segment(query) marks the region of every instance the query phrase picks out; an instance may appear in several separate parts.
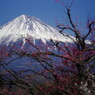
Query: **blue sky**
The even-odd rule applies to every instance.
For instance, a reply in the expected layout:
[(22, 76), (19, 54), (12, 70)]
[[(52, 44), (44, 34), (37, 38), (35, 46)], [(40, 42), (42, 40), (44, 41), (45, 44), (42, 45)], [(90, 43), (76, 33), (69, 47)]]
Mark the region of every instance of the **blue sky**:
[[(62, 5), (56, 2), (54, 1), (56, 0), (0, 0), (0, 26), (5, 24), (9, 21), (10, 21), (19, 16), (23, 14), (30, 15), (30, 16), (34, 16), (40, 19), (44, 22), (50, 25), (55, 27), (56, 26), (56, 22), (55, 19), (59, 20), (59, 22), (63, 22), (64, 24), (64, 22), (63, 18), (64, 19), (66, 15), (65, 14), (64, 9)], [(79, 21), (84, 22), (85, 22), (88, 16), (94, 17), (95, 15), (95, 0), (75, 0), (71, 9), (72, 15), (74, 20), (75, 20), (77, 16), (79, 20)], [(72, 1), (70, 0), (63, 0), (66, 1)]]

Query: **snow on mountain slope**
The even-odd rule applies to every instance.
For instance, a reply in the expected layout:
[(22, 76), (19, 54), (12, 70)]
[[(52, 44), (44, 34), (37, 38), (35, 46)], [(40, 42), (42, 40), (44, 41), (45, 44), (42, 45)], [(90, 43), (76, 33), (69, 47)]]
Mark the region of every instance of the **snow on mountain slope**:
[(51, 39), (55, 41), (70, 42), (71, 44), (72, 40), (65, 36), (63, 37), (58, 31), (58, 30), (44, 23), (40, 20), (37, 18), (24, 15), (22, 15), (16, 18), (12, 21), (0, 28), (0, 43), (10, 44), (8, 43), (12, 42), (13, 42), (13, 43), (18, 41), (19, 40), (23, 40), (24, 42), (23, 37), (28, 38), (26, 37), (31, 36), (32, 40), (35, 42), (36, 39), (38, 39), (42, 40), (42, 42), (46, 43), (46, 41), (49, 41)]

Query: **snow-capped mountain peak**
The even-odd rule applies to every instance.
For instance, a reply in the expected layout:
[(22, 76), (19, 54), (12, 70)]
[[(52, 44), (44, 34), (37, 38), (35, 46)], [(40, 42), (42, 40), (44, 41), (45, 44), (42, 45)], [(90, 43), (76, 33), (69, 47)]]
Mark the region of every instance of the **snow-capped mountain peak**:
[(34, 43), (36, 39), (39, 39), (43, 41), (41, 42), (44, 42), (45, 44), (45, 42), (50, 40), (51, 39), (56, 41), (71, 42), (73, 41), (68, 38), (64, 36), (64, 38), (58, 31), (58, 30), (44, 23), (39, 19), (34, 17), (23, 15), (22, 15), (16, 18), (12, 21), (2, 27), (1, 26), (0, 33), (0, 43), (10, 44), (8, 43), (13, 42), (17, 42), (19, 40), (23, 39), (22, 36), (26, 38), (27, 38), (28, 35), (31, 36), (31, 37), (34, 41)]

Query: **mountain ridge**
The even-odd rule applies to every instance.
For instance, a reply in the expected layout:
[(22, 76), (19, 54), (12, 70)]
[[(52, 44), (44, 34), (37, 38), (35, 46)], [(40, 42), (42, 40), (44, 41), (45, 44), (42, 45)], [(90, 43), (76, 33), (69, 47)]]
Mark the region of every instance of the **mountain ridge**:
[(63, 37), (58, 31), (58, 30), (52, 27), (47, 24), (46, 24), (39, 19), (35, 17), (32, 16), (22, 15), (9, 22), (5, 25), (1, 27), (0, 32), (0, 43), (10, 44), (8, 43), (12, 42), (14, 42), (12, 43), (19, 41), (17, 40), (22, 39), (23, 41), (22, 37), (28, 38), (26, 37), (31, 36), (32, 40), (34, 40), (35, 43), (35, 39), (39, 39), (42, 40), (43, 43), (46, 43), (46, 41), (50, 41), (51, 39), (55, 41), (70, 42), (71, 44), (72, 40), (71, 39), (65, 36)]

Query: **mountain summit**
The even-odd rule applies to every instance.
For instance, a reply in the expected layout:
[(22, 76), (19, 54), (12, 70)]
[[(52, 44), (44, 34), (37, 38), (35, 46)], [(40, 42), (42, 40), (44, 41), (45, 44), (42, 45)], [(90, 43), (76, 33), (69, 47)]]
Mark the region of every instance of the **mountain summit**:
[(23, 37), (28, 38), (26, 37), (31, 36), (32, 40), (34, 40), (34, 43), (36, 39), (41, 40), (42, 40), (42, 42), (46, 43), (46, 41), (49, 41), (51, 39), (55, 41), (71, 42), (72, 42), (70, 39), (64, 36), (64, 38), (58, 31), (58, 30), (44, 23), (39, 19), (34, 17), (23, 15), (20, 16), (16, 18), (12, 21), (8, 23), (0, 28), (0, 43), (10, 44), (8, 43), (12, 42), (13, 43), (19, 41), (19, 40), (23, 40)]

